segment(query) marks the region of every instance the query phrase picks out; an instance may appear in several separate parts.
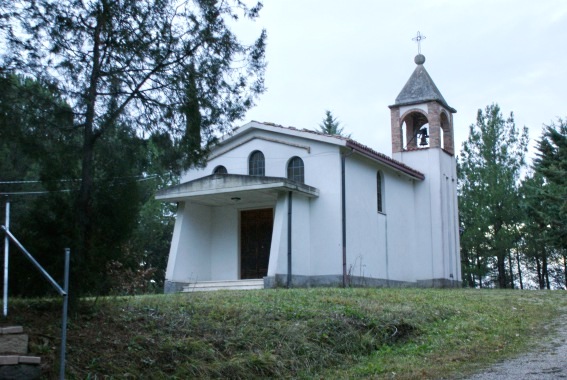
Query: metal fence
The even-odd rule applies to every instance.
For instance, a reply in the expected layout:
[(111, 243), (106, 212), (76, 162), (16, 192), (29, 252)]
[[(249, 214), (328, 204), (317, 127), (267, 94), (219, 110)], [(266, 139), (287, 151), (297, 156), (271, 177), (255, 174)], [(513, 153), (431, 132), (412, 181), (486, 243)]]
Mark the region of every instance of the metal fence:
[(6, 214), (5, 225), (0, 226), (5, 233), (4, 266), (3, 310), (4, 318), (8, 313), (8, 287), (9, 265), (9, 252), (10, 240), (15, 244), (24, 255), (43, 276), (55, 289), (63, 298), (62, 324), (61, 327), (60, 368), (59, 379), (64, 380), (65, 378), (66, 348), (68, 308), (68, 302), (70, 255), (70, 249), (65, 247), (65, 261), (64, 284), (62, 288), (26, 249), (9, 230), (10, 220), (10, 202), (6, 200)]

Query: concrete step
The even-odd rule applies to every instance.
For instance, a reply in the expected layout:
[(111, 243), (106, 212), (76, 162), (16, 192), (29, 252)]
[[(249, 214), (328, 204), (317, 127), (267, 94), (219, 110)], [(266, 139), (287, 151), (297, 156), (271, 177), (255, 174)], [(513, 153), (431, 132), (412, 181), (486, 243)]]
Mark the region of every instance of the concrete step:
[(0, 354), (5, 353), (25, 355), (28, 353), (28, 335), (23, 333), (23, 326), (8, 326), (0, 328)]
[(0, 379), (23, 380), (35, 380), (41, 378), (41, 369), (40, 365), (41, 361), (40, 357), (15, 355), (0, 355)]
[(22, 326), (9, 326), (0, 328), (0, 379), (27, 380), (31, 380), (40, 379), (41, 375), (41, 358), (36, 356), (28, 356), (28, 335), (24, 334)]
[(243, 290), (264, 289), (264, 279), (247, 279), (245, 280), (237, 280), (215, 281), (202, 281), (191, 283), (183, 288), (182, 292), (210, 291), (221, 290)]
[(0, 355), (0, 366), (7, 365), (29, 364), (38, 365), (41, 363), (41, 358), (34, 356), (12, 355)]

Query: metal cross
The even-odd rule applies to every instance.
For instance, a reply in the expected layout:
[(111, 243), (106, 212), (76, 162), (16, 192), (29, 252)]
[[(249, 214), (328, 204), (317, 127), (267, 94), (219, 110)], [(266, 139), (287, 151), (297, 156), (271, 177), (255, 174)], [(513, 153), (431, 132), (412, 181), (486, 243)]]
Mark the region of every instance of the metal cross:
[(418, 54), (421, 54), (421, 41), (427, 38), (418, 31), (416, 37), (412, 38), (413, 41), (417, 41), (416, 42), (418, 45)]

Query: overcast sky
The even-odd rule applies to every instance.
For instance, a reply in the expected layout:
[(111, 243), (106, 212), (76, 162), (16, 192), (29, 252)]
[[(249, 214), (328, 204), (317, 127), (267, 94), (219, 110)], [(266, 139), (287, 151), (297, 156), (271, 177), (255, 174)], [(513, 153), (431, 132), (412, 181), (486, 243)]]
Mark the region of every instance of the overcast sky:
[(475, 122), (478, 109), (495, 102), (499, 104), (505, 117), (513, 110), (517, 126), (529, 126), (531, 140), (539, 138), (542, 126), (567, 115), (567, 0), (400, 0), (392, 1), (350, 0), (265, 0), (259, 19), (251, 25), (239, 25), (236, 31), (243, 39), (249, 39), (263, 28), (268, 32), (266, 84), (267, 90), (248, 113), (243, 123), (252, 120), (265, 121), (298, 128), (316, 129), (327, 109), (332, 111), (352, 138), (381, 152), (391, 155), (389, 108), (415, 68), (414, 57), (417, 53), (417, 45), (412, 39), (419, 30), (425, 37), (421, 49), (426, 58), (425, 67), (449, 105), (456, 109), (454, 122), (457, 152), (468, 135), (468, 127)]

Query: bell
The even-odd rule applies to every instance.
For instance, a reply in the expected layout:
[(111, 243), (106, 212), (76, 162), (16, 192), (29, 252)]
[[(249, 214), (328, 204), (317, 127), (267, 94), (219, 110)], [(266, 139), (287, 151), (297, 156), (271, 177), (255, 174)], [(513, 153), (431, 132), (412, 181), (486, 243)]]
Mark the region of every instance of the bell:
[(424, 128), (420, 130), (420, 131), (421, 138), (419, 146), (427, 146), (428, 144), (427, 138), (429, 137), (428, 133), (427, 132), (427, 128)]

